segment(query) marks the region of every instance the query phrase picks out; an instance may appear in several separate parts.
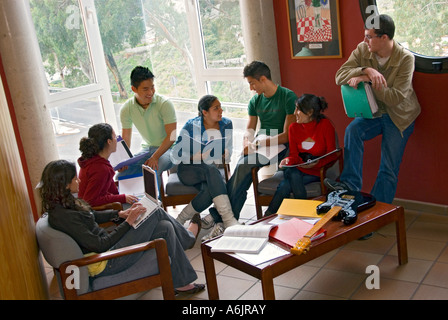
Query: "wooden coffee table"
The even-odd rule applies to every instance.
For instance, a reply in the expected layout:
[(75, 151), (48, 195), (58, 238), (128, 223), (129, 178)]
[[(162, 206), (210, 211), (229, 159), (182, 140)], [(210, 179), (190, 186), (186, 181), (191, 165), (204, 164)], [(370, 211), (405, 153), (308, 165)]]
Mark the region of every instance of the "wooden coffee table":
[[(313, 242), (309, 252), (299, 256), (290, 254), (255, 266), (228, 253), (212, 252), (209, 244), (212, 240), (202, 243), (201, 248), (209, 299), (214, 300), (219, 299), (218, 289), (215, 269), (214, 260), (220, 261), (234, 268), (261, 280), (262, 285), (263, 297), (266, 300), (274, 300), (275, 298), (273, 279), (278, 276), (291, 270), (305, 263), (374, 231), (395, 221), (398, 252), (398, 261), (400, 265), (407, 263), (408, 260), (407, 251), (405, 221), (403, 207), (377, 202), (375, 206), (360, 213), (357, 220), (354, 224), (347, 226), (338, 221), (330, 221), (323, 227), (327, 231), (326, 236)], [(276, 215), (260, 220), (254, 223), (266, 223)], [(289, 248), (273, 241), (273, 243), (289, 251)]]

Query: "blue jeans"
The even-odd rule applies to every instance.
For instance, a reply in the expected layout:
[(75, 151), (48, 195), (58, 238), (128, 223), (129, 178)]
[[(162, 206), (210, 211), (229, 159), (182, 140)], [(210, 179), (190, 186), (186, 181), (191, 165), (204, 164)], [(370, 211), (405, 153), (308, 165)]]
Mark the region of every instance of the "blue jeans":
[(224, 179), (219, 170), (215, 165), (211, 164), (211, 165), (203, 163), (199, 164), (187, 164), (179, 163), (177, 172), (179, 179), (182, 183), (188, 186), (193, 186), (200, 191), (191, 202), (192, 205), (196, 212), (201, 212), (208, 208), (212, 203), (214, 198), (223, 194), (227, 194), (226, 185)]
[[(159, 147), (152, 146), (148, 148), (140, 151), (133, 156), (137, 156), (141, 154), (149, 151), (149, 154), (147, 158), (144, 158), (130, 166), (124, 171), (118, 173), (117, 177), (130, 176), (135, 176), (138, 174), (142, 174), (142, 166), (146, 161), (148, 159), (154, 154)], [(159, 191), (159, 195), (160, 193), (161, 176), (164, 171), (168, 170), (174, 165), (171, 161), (170, 155), (171, 149), (169, 149), (160, 157), (158, 161), (157, 180)]]
[[(289, 150), (288, 147), (280, 153), (270, 161), (263, 156), (259, 156), (255, 153), (243, 156), (239, 160), (233, 173), (227, 184), (227, 191), (235, 218), (238, 220), (243, 206), (247, 198), (247, 192), (252, 182), (252, 168), (257, 167), (263, 167), (263, 166), (281, 161), (287, 154)], [(209, 211), (213, 214), (212, 210)]]
[[(174, 287), (182, 287), (191, 283), (198, 278), (184, 251), (192, 246), (195, 241), (194, 235), (180, 224), (162, 209), (158, 209), (142, 224), (137, 229), (131, 228), (110, 250), (117, 249), (153, 240), (158, 238), (162, 238), (166, 240), (169, 255), (171, 264), (171, 270)], [(109, 260), (104, 271), (100, 273), (97, 277), (116, 274), (125, 270), (128, 270), (127, 280), (136, 279), (151, 275), (145, 272), (148, 268), (148, 263), (154, 263), (152, 250), (136, 253)]]
[(296, 168), (287, 168), (284, 172), (284, 179), (280, 183), (268, 208), (265, 214), (267, 215), (276, 213), (278, 210), (284, 198), (290, 198), (290, 194), (293, 194), (294, 199), (307, 199), (307, 193), (305, 187), (308, 184), (316, 181), (320, 181), (320, 178), (317, 176), (311, 175), (304, 173)]
[(377, 177), (371, 193), (379, 201), (392, 204), (396, 191), (398, 180), (399, 169), (407, 142), (414, 129), (414, 123), (401, 133), (387, 114), (383, 114), (380, 118), (371, 119), (357, 118), (352, 121), (346, 129), (344, 140), (344, 169), (341, 175), (340, 180), (353, 190), (360, 191), (362, 187), (363, 155), (364, 151), (364, 141), (370, 140), (379, 135), (382, 135), (381, 150), (381, 161)]

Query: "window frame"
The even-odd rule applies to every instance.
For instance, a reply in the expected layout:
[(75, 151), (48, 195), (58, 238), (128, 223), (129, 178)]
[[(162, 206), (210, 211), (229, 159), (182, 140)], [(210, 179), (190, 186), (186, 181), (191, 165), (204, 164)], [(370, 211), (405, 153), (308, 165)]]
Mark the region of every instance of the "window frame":
[[(107, 68), (103, 52), (102, 40), (99, 28), (96, 9), (94, 0), (78, 0), (78, 5), (80, 10), (81, 26), (85, 32), (87, 47), (91, 61), (92, 70), (96, 81), (91, 84), (58, 92), (51, 93), (48, 86), (47, 105), (50, 108), (55, 108), (59, 106), (85, 99), (98, 98), (100, 104), (103, 117), (105, 122), (110, 123), (114, 128), (118, 128), (118, 121), (113, 107), (114, 103), (109, 81)], [(202, 32), (202, 25), (198, 0), (185, 1), (189, 34), (192, 48), (192, 56), (194, 61), (198, 95), (200, 97), (211, 92), (211, 87), (210, 83), (214, 81), (239, 81), (243, 80), (243, 67), (227, 68), (208, 68), (206, 64), (205, 47)], [(240, 107), (245, 107), (245, 104), (229, 102), (224, 104)]]
[[(434, 57), (422, 55), (418, 53), (411, 51), (415, 57), (415, 71), (424, 73), (439, 74), (444, 73), (448, 73), (448, 57)], [(377, 5), (376, 0), (359, 0), (360, 9), (363, 20), (365, 22), (368, 16), (366, 12), (366, 8), (371, 5)]]
[(194, 61), (196, 78), (198, 86), (198, 96), (202, 96), (211, 92), (210, 86), (210, 82), (215, 81), (241, 81), (243, 78), (243, 67), (225, 68), (208, 68), (206, 62), (205, 45), (202, 30), (202, 22), (200, 14), (200, 10), (198, 0), (193, 0), (191, 1), (186, 1), (186, 10), (188, 27), (192, 50), (192, 56)]
[(70, 103), (85, 99), (98, 98), (104, 122), (110, 123), (113, 127), (117, 128), (117, 121), (113, 106), (113, 99), (110, 88), (106, 64), (103, 53), (103, 49), (94, 0), (78, 0), (78, 4), (80, 12), (80, 17), (86, 38), (87, 47), (95, 80), (95, 83), (75, 88), (68, 89), (61, 92), (51, 93), (48, 87), (48, 92), (47, 103), (49, 108), (53, 108)]

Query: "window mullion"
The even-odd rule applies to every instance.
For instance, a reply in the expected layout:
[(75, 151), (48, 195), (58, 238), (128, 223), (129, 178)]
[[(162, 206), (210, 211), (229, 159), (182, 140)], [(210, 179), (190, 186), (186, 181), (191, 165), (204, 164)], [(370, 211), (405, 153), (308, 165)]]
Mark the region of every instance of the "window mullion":
[(114, 105), (110, 87), (109, 81), (100, 31), (99, 30), (98, 20), (95, 7), (94, 0), (79, 0), (86, 35), (95, 78), (101, 90), (100, 99), (104, 120), (115, 128), (117, 128), (117, 121), (114, 109)]

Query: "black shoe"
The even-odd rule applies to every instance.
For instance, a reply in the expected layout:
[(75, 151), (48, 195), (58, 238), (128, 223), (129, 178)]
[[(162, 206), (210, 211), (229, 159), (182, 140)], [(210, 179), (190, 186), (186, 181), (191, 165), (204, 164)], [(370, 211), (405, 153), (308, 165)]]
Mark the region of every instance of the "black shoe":
[(366, 240), (370, 239), (373, 235), (373, 232), (372, 232), (368, 234), (367, 234), (364, 236), (359, 238), (358, 240)]
[(205, 289), (205, 285), (203, 284), (198, 284), (194, 283), (193, 286), (193, 288), (188, 290), (181, 290), (175, 289), (175, 295), (182, 294), (195, 294), (200, 292), (204, 290)]
[(336, 181), (326, 178), (325, 177), (324, 182), (325, 186), (332, 191), (345, 190), (349, 191), (351, 190), (345, 183)]

